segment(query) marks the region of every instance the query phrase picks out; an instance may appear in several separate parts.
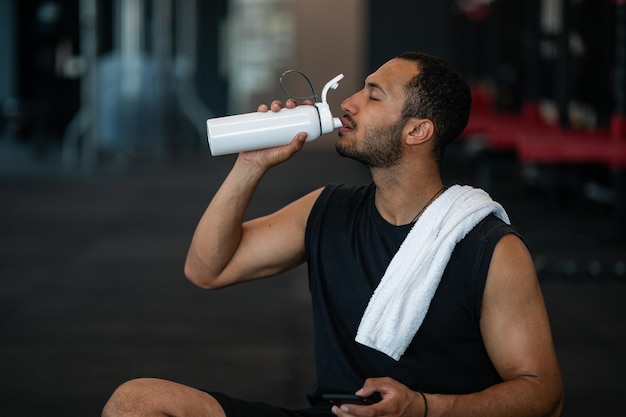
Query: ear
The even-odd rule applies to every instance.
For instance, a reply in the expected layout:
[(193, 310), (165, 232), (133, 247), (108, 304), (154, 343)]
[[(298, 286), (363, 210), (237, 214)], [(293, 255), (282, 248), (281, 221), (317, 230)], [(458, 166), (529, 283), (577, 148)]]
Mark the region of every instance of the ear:
[(434, 126), (431, 120), (427, 119), (417, 119), (413, 118), (408, 121), (404, 129), (405, 142), (409, 145), (415, 145), (423, 143), (431, 139), (434, 133)]

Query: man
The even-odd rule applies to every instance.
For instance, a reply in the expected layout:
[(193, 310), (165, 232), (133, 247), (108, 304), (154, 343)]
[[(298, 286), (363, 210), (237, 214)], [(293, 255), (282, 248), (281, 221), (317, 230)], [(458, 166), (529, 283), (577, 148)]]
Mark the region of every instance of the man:
[[(562, 406), (562, 383), (552, 340), (549, 322), (534, 267), (526, 246), (511, 226), (491, 213), (480, 218), (451, 248), (435, 278), (434, 293), (422, 302), (388, 303), (405, 308), (402, 317), (391, 317), (391, 322), (413, 317), (413, 309), (428, 310), (415, 332), (396, 336), (409, 338), (396, 356), (357, 340), (370, 305), (397, 254), (408, 250), (410, 259), (419, 256), (409, 244), (403, 250), (402, 243), (429, 226), (424, 222), (446, 211), (441, 205), (455, 186), (445, 189), (438, 166), (447, 143), (459, 135), (467, 122), (471, 100), (467, 84), (446, 62), (428, 55), (408, 52), (386, 63), (367, 78), (364, 88), (342, 103), (343, 118), (336, 147), (339, 153), (368, 165), (374, 184), (360, 187), (328, 186), (314, 191), (272, 214), (242, 223), (245, 211), (259, 182), (270, 168), (286, 160), (303, 147), (306, 134), (298, 134), (289, 145), (241, 154), (197, 226), (185, 265), (186, 276), (202, 288), (213, 289), (274, 275), (308, 262), (314, 310), (317, 382), (310, 396), (313, 408), (295, 412), (247, 402), (157, 379), (138, 379), (121, 385), (104, 408), (103, 416), (134, 416), (147, 415), (232, 417), (257, 416), (394, 416), (398, 417), (445, 416), (560, 416)], [(334, 393), (353, 393), (361, 397), (378, 398), (374, 404), (330, 403), (323, 395)], [(435, 238), (425, 241), (424, 250), (436, 258), (445, 248), (434, 247)], [(424, 280), (418, 273), (398, 293)], [(431, 261), (426, 256), (417, 263), (417, 269)], [(272, 102), (271, 111), (279, 111), (281, 102)], [(442, 231), (448, 224), (447, 216), (436, 230)], [(286, 107), (296, 106), (290, 99)]]

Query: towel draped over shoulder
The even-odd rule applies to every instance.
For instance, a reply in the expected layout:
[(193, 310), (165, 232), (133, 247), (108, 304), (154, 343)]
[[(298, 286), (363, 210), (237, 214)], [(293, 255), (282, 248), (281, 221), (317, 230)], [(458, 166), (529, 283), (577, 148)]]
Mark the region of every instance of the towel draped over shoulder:
[(377, 350), (397, 360), (403, 355), (414, 336), (420, 328), (450, 257), (457, 243), (484, 218), (492, 213), (510, 225), (509, 218), (503, 207), (492, 199), (484, 190), (468, 186), (454, 185), (449, 188), (427, 207), (409, 233), (388, 266), (383, 277), (371, 298), (361, 320), (355, 340), (359, 343)]

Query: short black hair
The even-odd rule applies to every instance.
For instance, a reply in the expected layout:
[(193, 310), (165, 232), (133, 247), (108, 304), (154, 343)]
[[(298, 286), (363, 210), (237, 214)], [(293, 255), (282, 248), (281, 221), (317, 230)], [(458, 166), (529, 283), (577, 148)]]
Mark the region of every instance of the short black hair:
[(447, 145), (461, 134), (465, 128), (469, 119), (472, 99), (469, 87), (462, 75), (447, 62), (440, 58), (428, 54), (417, 52), (404, 52), (396, 58), (412, 61), (417, 64), (418, 74), (405, 86), (406, 96), (402, 117), (406, 119), (411, 118), (425, 118), (431, 120), (434, 125), (434, 132), (433, 157), (440, 163)]

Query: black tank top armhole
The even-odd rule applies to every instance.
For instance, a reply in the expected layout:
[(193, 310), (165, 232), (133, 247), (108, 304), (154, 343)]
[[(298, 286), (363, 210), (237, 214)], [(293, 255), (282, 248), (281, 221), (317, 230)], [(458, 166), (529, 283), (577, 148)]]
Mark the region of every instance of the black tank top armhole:
[(480, 321), (481, 313), (482, 301), (489, 269), (495, 247), (504, 235), (513, 234), (524, 240), (513, 226), (507, 224), (493, 214), (488, 216), (478, 224), (472, 232), (478, 233), (474, 238), (480, 240), (479, 248), (476, 255), (476, 261), (472, 275), (474, 286), (474, 297), (475, 301), (474, 305), (476, 318)]
[(305, 230), (305, 251), (308, 252), (310, 247), (311, 242), (310, 240), (311, 236), (314, 236), (313, 232), (316, 226), (320, 226), (316, 223), (319, 221), (318, 217), (320, 213), (324, 208), (327, 204), (328, 200), (335, 190), (341, 186), (337, 184), (327, 184), (324, 188), (314, 203), (308, 218)]

